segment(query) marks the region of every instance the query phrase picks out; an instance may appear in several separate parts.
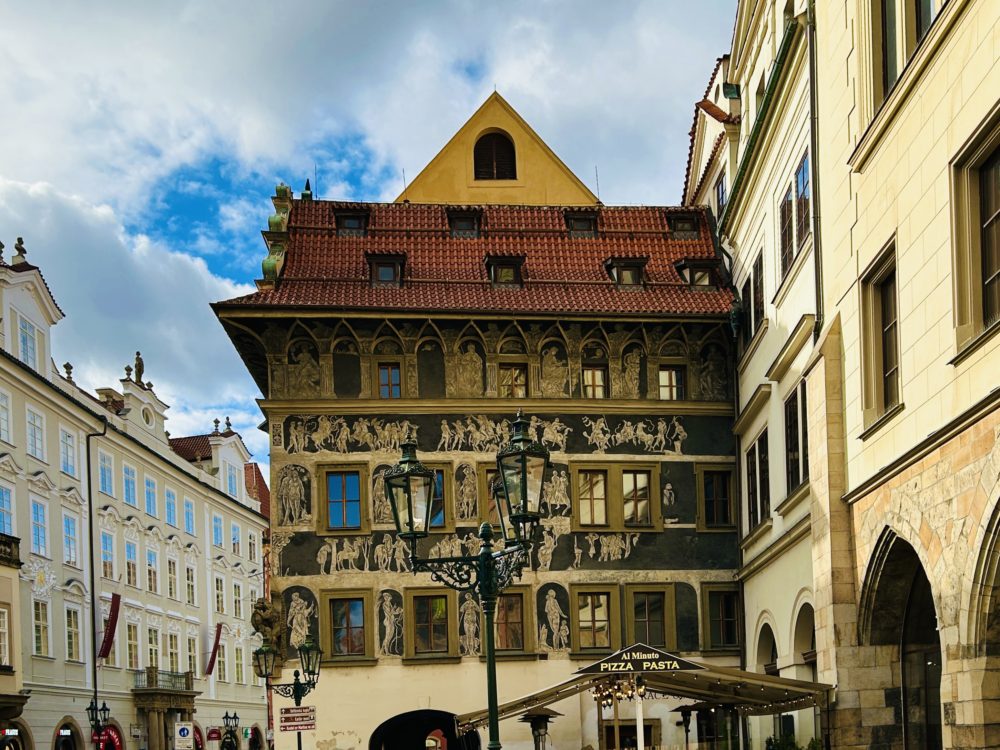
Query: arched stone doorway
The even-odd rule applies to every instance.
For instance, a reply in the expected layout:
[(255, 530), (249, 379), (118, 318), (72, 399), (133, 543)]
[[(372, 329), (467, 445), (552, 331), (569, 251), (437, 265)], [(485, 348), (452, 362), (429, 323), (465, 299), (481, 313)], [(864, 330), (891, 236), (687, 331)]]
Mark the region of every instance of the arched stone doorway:
[(80, 730), (73, 721), (64, 719), (57, 727), (53, 741), (53, 750), (82, 750), (85, 746), (83, 737)]
[[(813, 606), (806, 601), (800, 608), (796, 616), (792, 636), (792, 649), (793, 673), (783, 675), (803, 680), (814, 682), (818, 682), (816, 658), (815, 619)], [(799, 744), (805, 746), (812, 738), (817, 737), (818, 722), (815, 709), (803, 709), (795, 712), (795, 734)]]
[(7, 728), (0, 732), (0, 750), (33, 750), (34, 746), (30, 732), (26, 726), (19, 721), (15, 720), (7, 723)]
[(756, 671), (771, 674), (778, 674), (777, 662), (778, 658), (777, 645), (772, 628), (769, 624), (765, 623), (761, 628), (757, 641)]
[(939, 750), (942, 746), (942, 711), (940, 694), (942, 654), (938, 623), (931, 586), (917, 554), (912, 546), (890, 532), (885, 532), (876, 548), (862, 594), (862, 624), (866, 632), (865, 645), (875, 647), (876, 666), (886, 664), (891, 667), (892, 680), (872, 688), (883, 690), (886, 708), (892, 708), (895, 721), (891, 724), (870, 727), (870, 738), (874, 742), (907, 750)]
[[(400, 714), (385, 721), (374, 730), (369, 741), (369, 750), (427, 750), (431, 747), (452, 750), (480, 750), (479, 734), (474, 731), (461, 736), (457, 735), (455, 714), (443, 711), (425, 709)], [(433, 744), (428, 744), (429, 738)]]

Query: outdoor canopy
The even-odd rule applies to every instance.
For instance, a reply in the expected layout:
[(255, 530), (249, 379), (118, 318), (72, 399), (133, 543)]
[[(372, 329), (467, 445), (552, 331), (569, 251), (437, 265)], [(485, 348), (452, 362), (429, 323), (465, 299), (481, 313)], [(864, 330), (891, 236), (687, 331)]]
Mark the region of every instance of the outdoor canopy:
[[(770, 715), (817, 706), (825, 709), (833, 687), (829, 685), (745, 671), (686, 659), (644, 644), (633, 644), (601, 660), (582, 668), (566, 681), (524, 697), (499, 705), (499, 720), (517, 716), (532, 708), (549, 705), (611, 680), (642, 674), (648, 692), (654, 696), (694, 700), (718, 707), (735, 709), (746, 715)], [(462, 732), (484, 725), (489, 717), (484, 709), (457, 716), (456, 720)]]

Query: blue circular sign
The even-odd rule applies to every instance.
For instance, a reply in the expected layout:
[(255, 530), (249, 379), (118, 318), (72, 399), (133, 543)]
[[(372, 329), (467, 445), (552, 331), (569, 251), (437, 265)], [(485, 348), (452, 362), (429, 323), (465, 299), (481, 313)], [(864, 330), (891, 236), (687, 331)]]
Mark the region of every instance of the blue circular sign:
[(180, 727), (178, 730), (178, 735), (182, 738), (188, 737), (190, 733), (190, 729), (186, 727)]

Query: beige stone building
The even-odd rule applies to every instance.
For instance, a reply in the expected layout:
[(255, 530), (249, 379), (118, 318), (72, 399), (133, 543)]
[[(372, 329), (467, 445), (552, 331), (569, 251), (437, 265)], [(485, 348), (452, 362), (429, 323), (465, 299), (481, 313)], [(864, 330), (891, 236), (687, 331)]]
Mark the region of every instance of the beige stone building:
[[(1000, 4), (959, 0), (850, 0), (844, 3), (739, 3), (732, 54), (719, 65), (720, 95), (711, 85), (697, 116), (685, 199), (717, 206), (712, 188), (720, 169), (735, 187), (719, 221), (753, 337), (738, 364), (740, 389), (736, 431), (741, 440), (746, 664), (791, 675), (806, 668), (813, 650), (818, 680), (836, 685), (836, 700), (829, 718), (834, 747), (1000, 747), (997, 676), (997, 538), (1000, 462), (997, 373), (1000, 294)], [(806, 225), (799, 245), (798, 178), (788, 181), (789, 170), (803, 152), (812, 160), (810, 210), (820, 229)], [(790, 217), (795, 242), (786, 282), (768, 259), (783, 259), (786, 183), (793, 189)], [(759, 312), (751, 259), (758, 245), (764, 247), (763, 313)], [(798, 434), (802, 490), (790, 492), (791, 435)], [(800, 430), (792, 430), (787, 405), (793, 384), (805, 379), (796, 416)], [(761, 468), (769, 472), (770, 514), (761, 512)], [(794, 729), (802, 743), (802, 717), (776, 722), (774, 732)], [(737, 152), (735, 160), (713, 145), (720, 131)], [(815, 647), (800, 615), (808, 604), (815, 623)], [(759, 436), (767, 425), (767, 461), (761, 464)], [(726, 83), (741, 107), (726, 106)]]
[[(38, 268), (29, 263), (20, 240), (13, 260), (0, 263), (0, 307), (4, 323), (0, 337), (0, 663), (0, 727), (18, 750), (83, 748), (92, 744), (86, 709), (92, 698), (112, 709), (105, 747), (158, 750), (170, 747), (174, 720), (194, 719), (197, 741), (206, 748), (210, 728), (222, 726), (222, 714), (235, 710), (254, 737), (240, 746), (262, 748), (267, 725), (264, 689), (252, 673), (249, 619), (255, 599), (264, 593), (263, 551), (268, 519), (260, 512), (268, 493), (240, 437), (226, 425), (202, 435), (171, 439), (166, 429), (166, 405), (157, 396), (138, 357), (118, 384), (92, 395), (73, 382), (71, 366), (58, 373), (51, 350), (51, 329), (63, 316)], [(28, 698), (19, 717), (7, 706)]]

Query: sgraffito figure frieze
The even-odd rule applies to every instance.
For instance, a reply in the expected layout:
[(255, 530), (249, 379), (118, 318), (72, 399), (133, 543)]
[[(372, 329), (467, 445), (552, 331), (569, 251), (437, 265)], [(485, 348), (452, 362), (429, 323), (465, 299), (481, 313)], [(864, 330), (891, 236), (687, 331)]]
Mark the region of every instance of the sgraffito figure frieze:
[(311, 507), (311, 479), (308, 471), (302, 466), (295, 464), (288, 464), (279, 470), (277, 478), (277, 489), (276, 493), (278, 509), (277, 525), (284, 526), (293, 526), (311, 523), (312, 518)]
[(377, 651), (380, 656), (402, 656), (404, 632), (403, 630), (404, 612), (402, 596), (398, 591), (391, 589), (384, 589), (379, 592), (376, 604), (379, 636), (377, 646)]
[(558, 584), (552, 583), (547, 583), (538, 588), (536, 596), (537, 605), (538, 645), (540, 651), (547, 652), (556, 652), (569, 651), (570, 645), (569, 596), (565, 588)]

